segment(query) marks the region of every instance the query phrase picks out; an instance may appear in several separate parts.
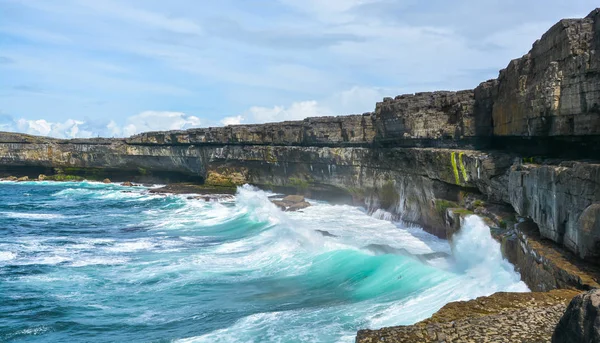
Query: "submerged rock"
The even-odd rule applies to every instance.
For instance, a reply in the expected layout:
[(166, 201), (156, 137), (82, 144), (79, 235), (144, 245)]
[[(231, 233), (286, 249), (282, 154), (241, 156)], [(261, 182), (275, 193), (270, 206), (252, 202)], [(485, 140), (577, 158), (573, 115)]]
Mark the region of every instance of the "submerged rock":
[(552, 343), (596, 343), (600, 342), (600, 289), (596, 289), (579, 295), (572, 300), (557, 326), (552, 337)]
[(338, 237), (338, 236), (329, 232), (325, 230), (314, 230), (319, 233), (325, 237), (334, 237), (332, 238)]
[(306, 201), (304, 196), (298, 195), (289, 195), (280, 200), (272, 200), (271, 202), (284, 211), (291, 212), (300, 211), (298, 210), (304, 209), (312, 205)]

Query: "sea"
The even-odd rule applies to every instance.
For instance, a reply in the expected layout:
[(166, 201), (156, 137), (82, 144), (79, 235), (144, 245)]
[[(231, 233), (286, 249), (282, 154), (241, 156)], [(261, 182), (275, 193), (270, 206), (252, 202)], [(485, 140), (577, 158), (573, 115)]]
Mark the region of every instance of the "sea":
[(354, 342), (357, 330), (412, 324), (427, 318), (449, 302), (472, 299), (500, 291), (529, 292), (512, 265), (502, 258), (499, 244), (492, 239), (489, 228), (476, 216), (469, 217), (451, 243), (424, 232), (421, 228), (388, 220), (390, 215), (380, 210), (372, 214), (362, 208), (310, 200), (312, 206), (298, 212), (283, 212), (270, 202), (279, 195), (248, 186), (239, 187), (234, 197), (207, 201), (187, 195), (150, 194), (151, 186), (130, 187), (92, 182), (4, 182), (0, 183), (0, 342)]

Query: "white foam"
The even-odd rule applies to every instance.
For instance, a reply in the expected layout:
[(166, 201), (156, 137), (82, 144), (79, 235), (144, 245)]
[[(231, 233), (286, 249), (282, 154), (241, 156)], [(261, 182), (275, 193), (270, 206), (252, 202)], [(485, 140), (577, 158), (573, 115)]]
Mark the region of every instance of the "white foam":
[(112, 252), (133, 252), (143, 250), (152, 250), (155, 245), (151, 241), (144, 239), (140, 240), (133, 240), (129, 241), (119, 242), (113, 245), (114, 246), (105, 247), (105, 250)]
[(16, 259), (17, 255), (16, 253), (8, 251), (0, 251), (0, 261), (8, 261)]
[(10, 218), (32, 219), (37, 220), (43, 220), (54, 219), (65, 218), (65, 216), (60, 214), (40, 213), (34, 213), (14, 212), (0, 212), (0, 215)]
[(104, 257), (97, 257), (78, 259), (70, 264), (71, 266), (76, 267), (81, 267), (93, 265), (119, 265), (127, 263), (129, 259), (111, 256)]

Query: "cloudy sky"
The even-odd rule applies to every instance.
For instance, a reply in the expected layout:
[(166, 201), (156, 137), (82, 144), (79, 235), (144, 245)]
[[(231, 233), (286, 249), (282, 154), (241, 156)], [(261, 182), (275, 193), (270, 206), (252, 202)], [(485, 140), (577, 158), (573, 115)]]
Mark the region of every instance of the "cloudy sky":
[(474, 88), (479, 82), (492, 78), (513, 59), (527, 52), (533, 42), (560, 18), (585, 16), (596, 6), (595, 1), (533, 0), (251, 0), (168, 0), (0, 0), (0, 129), (61, 137), (126, 136), (143, 131), (301, 119), (308, 116), (360, 113), (373, 110), (375, 102), (386, 96), (423, 91)]

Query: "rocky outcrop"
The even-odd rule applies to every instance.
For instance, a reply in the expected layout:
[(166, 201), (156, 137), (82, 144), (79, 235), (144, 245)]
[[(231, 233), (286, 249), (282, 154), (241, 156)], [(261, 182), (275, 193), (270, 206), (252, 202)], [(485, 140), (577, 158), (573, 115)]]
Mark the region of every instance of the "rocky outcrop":
[(552, 343), (595, 343), (600, 342), (600, 290), (597, 289), (577, 296), (572, 300), (557, 326), (552, 337)]
[(274, 200), (271, 202), (284, 211), (293, 212), (301, 210), (311, 206), (311, 204), (306, 201), (304, 196), (298, 195), (289, 195), (280, 200)]
[(357, 335), (356, 342), (361, 343), (390, 342), (395, 343), (471, 342), (549, 342), (555, 327), (570, 300), (578, 293), (568, 290), (558, 290), (546, 293), (497, 293), (488, 297), (481, 297), (470, 301), (449, 303), (428, 319), (413, 325), (392, 327), (378, 330), (360, 330)]
[(530, 52), (521, 58), (511, 61), (507, 68), (501, 71), (498, 80), (498, 94), (493, 107), (494, 134), (501, 136), (535, 136), (596, 135), (600, 130), (600, 59), (598, 55), (600, 46), (599, 40), (600, 16), (598, 9), (583, 19), (564, 19), (555, 25), (534, 44)]
[(566, 247), (583, 258), (594, 259), (600, 257), (600, 221), (598, 220), (600, 204), (600, 164), (573, 162), (563, 162), (553, 165), (525, 164), (515, 165), (510, 169), (508, 186), (510, 203), (521, 216), (532, 218), (537, 224), (543, 237), (548, 238)]
[(451, 145), (451, 141), (458, 141), (462, 139), (474, 137), (476, 134), (474, 116), (474, 92), (470, 90), (455, 92), (432, 92), (403, 95), (398, 96), (394, 99), (386, 97), (383, 102), (377, 103), (374, 114), (376, 119), (376, 141), (381, 144), (406, 145), (420, 145), (424, 142), (433, 142), (436, 146)]
[(523, 220), (511, 228), (500, 232), (496, 231), (496, 237), (502, 244), (503, 254), (521, 275), (523, 280), (532, 291), (547, 291), (557, 289), (570, 289), (587, 290), (600, 287), (600, 267), (589, 263), (585, 263), (556, 243), (542, 237), (536, 224), (530, 220)]
[(369, 112), (363, 115), (355, 115), (332, 117), (320, 117), (308, 118), (302, 121), (293, 121), (256, 125), (236, 125), (223, 127), (192, 129), (184, 131), (150, 132), (132, 136), (124, 141), (130, 145), (184, 145), (199, 144), (206, 145), (210, 144), (221, 145), (225, 144), (232, 145), (270, 145), (337, 146), (363, 145), (372, 143), (375, 135), (373, 123), (373, 118)]

